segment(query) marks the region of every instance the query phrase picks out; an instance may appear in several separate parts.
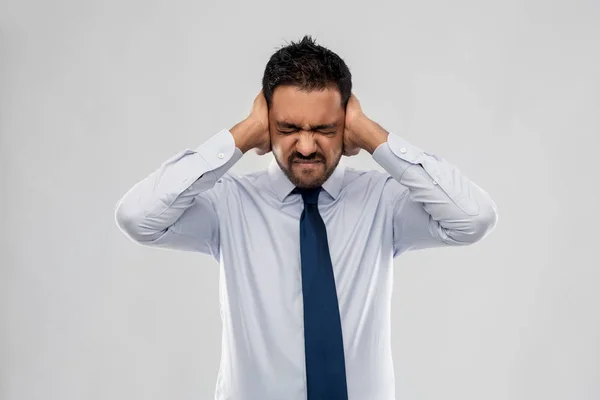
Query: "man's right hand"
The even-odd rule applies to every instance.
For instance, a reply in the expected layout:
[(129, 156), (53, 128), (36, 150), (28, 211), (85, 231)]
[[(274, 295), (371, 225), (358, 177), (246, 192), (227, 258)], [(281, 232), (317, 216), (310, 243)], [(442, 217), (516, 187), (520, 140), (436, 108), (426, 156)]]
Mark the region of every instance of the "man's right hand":
[(256, 148), (256, 154), (263, 155), (271, 151), (271, 147), (269, 130), (268, 107), (262, 89), (255, 99), (250, 114), (247, 118), (240, 122), (230, 129), (235, 141), (236, 146), (244, 153), (253, 148)]

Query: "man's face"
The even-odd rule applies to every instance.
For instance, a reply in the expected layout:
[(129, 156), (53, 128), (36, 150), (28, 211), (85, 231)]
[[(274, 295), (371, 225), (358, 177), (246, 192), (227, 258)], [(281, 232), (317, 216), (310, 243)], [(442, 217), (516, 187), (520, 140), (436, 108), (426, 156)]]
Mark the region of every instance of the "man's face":
[(274, 90), (269, 115), (269, 124), (272, 151), (277, 162), (290, 181), (297, 187), (308, 188), (321, 186), (333, 172), (338, 164), (342, 154), (345, 111), (341, 102), (341, 95), (337, 88), (330, 88), (320, 91), (316, 90), (309, 92), (301, 90), (293, 86), (279, 86)]

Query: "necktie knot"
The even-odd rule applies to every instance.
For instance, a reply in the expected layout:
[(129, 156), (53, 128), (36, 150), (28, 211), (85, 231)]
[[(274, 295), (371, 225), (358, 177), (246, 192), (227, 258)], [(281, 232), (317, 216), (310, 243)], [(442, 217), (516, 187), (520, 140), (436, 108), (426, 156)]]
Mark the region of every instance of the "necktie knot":
[(301, 194), (305, 205), (314, 205), (318, 204), (318, 199), (320, 192), (322, 188), (321, 186), (314, 188), (303, 188), (295, 187), (294, 192)]

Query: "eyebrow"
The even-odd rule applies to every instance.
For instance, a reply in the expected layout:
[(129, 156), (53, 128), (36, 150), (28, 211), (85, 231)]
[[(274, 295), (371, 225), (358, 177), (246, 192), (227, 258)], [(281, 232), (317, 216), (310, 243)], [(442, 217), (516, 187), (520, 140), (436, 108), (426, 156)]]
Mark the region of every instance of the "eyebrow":
[[(277, 126), (280, 128), (284, 128), (301, 130), (303, 128), (295, 124), (284, 121), (277, 121)], [(317, 125), (313, 127), (309, 126), (310, 130), (318, 130), (329, 129), (337, 127), (337, 123), (332, 123), (328, 124), (325, 124)]]

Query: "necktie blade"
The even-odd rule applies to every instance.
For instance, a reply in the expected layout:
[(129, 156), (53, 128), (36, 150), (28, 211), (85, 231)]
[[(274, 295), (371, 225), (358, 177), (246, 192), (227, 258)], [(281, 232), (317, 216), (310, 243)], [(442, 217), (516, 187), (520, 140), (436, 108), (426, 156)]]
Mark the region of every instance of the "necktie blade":
[(325, 224), (318, 210), (318, 198), (321, 188), (312, 189), (300, 189), (305, 205), (300, 220), (300, 242), (304, 315), (305, 358), (306, 366), (308, 400), (347, 400), (347, 388), (343, 340), (335, 280), (330, 255)]

